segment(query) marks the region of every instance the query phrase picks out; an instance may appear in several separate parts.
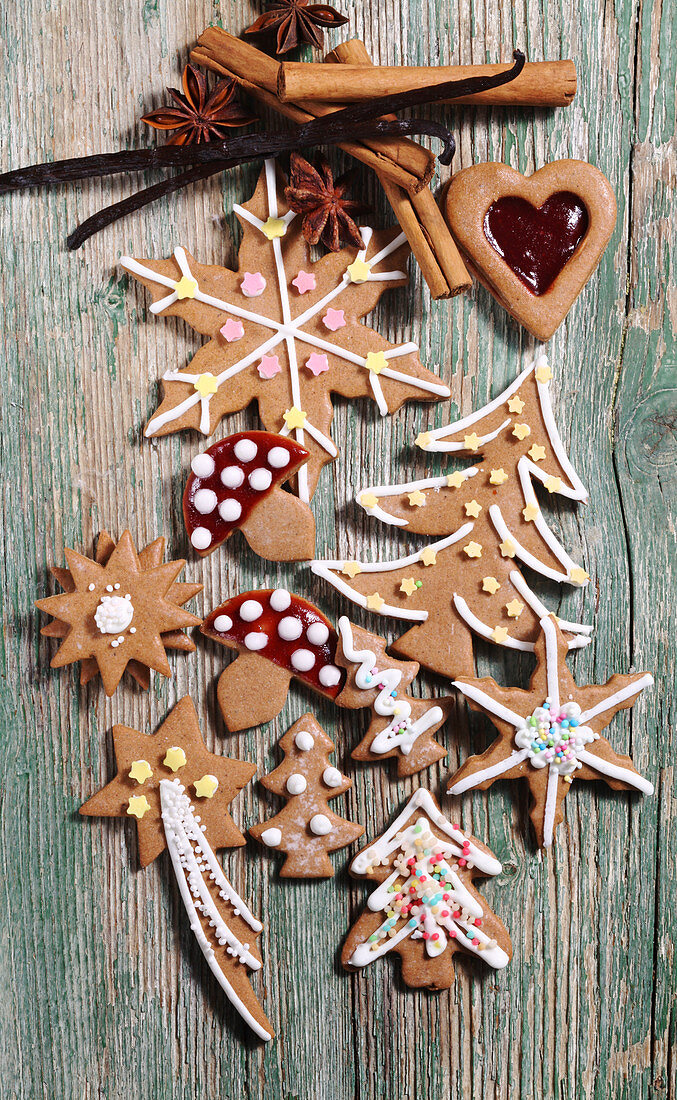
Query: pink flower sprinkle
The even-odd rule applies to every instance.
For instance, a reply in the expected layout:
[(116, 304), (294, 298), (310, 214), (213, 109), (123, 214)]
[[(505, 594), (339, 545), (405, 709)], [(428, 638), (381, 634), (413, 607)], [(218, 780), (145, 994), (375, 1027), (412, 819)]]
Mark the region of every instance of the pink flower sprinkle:
[(278, 356), (274, 355), (272, 356), (264, 355), (257, 367), (258, 372), (261, 378), (266, 379), (271, 379), (281, 371), (281, 368)]
[(241, 321), (229, 318), (220, 329), (220, 333), (228, 343), (241, 339), (244, 335), (244, 327)]
[(314, 274), (308, 273), (301, 269), (296, 278), (292, 281), (292, 285), (296, 287), (300, 295), (304, 294), (309, 291), (316, 289), (316, 279)]
[(337, 310), (329, 308), (322, 319), (325, 327), (331, 331), (336, 331), (347, 324), (346, 323), (343, 310)]
[(329, 370), (329, 362), (326, 355), (317, 353), (312, 353), (307, 360), (305, 364), (306, 368), (316, 377)]
[(266, 287), (266, 280), (260, 272), (253, 273), (245, 272), (243, 280), (240, 287), (242, 294), (246, 297), (251, 298), (260, 296), (264, 291)]

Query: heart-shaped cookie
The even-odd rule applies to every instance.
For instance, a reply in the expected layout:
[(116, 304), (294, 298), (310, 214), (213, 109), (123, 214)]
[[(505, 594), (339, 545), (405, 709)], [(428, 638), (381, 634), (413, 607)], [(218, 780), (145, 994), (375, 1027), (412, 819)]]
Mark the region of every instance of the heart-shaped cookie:
[(519, 322), (540, 340), (550, 339), (597, 266), (612, 233), (616, 218), (616, 201), (609, 182), (600, 171), (584, 161), (560, 160), (546, 165), (528, 178), (506, 165), (492, 162), (464, 169), (450, 180), (445, 196), (444, 213), (452, 233), (476, 277)]

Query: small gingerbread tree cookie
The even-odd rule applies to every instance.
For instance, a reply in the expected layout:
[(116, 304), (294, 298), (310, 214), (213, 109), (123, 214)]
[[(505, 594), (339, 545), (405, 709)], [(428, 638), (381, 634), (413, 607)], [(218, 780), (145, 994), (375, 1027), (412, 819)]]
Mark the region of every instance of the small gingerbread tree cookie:
[(266, 846), (287, 854), (279, 876), (287, 878), (326, 878), (334, 875), (334, 869), (326, 853), (345, 847), (364, 833), (364, 827), (340, 817), (329, 809), (327, 802), (352, 788), (352, 782), (331, 765), (328, 758), (335, 746), (311, 713), (307, 713), (286, 732), (279, 743), (285, 754), (283, 762), (271, 773), (261, 779), (261, 784), (274, 793), (287, 799), (287, 804), (277, 815), (264, 823), (251, 827), (249, 832)]

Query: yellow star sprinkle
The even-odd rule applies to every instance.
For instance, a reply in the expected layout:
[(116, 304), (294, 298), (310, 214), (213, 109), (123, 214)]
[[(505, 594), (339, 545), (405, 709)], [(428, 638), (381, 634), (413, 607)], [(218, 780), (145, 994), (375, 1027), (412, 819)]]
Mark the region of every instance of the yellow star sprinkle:
[(132, 762), (129, 772), (129, 776), (139, 784), (143, 784), (148, 779), (152, 777), (153, 772), (147, 760), (140, 759)]
[(195, 781), (194, 786), (197, 798), (212, 798), (218, 788), (219, 784), (217, 777), (209, 773), (202, 776), (199, 780)]
[(518, 618), (523, 611), (525, 605), (516, 598), (505, 605), (508, 616), (512, 618)]
[(483, 591), (493, 595), (502, 587), (495, 577), (491, 576), (483, 577), (482, 586)]
[(175, 285), (174, 290), (179, 300), (189, 299), (193, 299), (198, 288), (198, 284), (196, 280), (184, 275)]
[(378, 503), (378, 498), (374, 493), (366, 492), (360, 495), (359, 500), (360, 505), (365, 508), (370, 509), (377, 507)]
[(300, 409), (296, 406), (293, 406), (289, 409), (282, 415), (286, 425), (289, 429), (303, 428), (307, 416), (306, 412)]
[(526, 404), (520, 398), (517, 394), (509, 399), (508, 404), (508, 410), (513, 413), (521, 414)]
[(539, 514), (539, 509), (537, 504), (529, 503), (522, 511), (522, 513), (525, 521), (532, 521), (536, 519)]
[(546, 451), (544, 447), (537, 444), (533, 444), (528, 453), (531, 458), (534, 462), (543, 461), (546, 457)]
[(129, 798), (128, 803), (127, 814), (135, 816), (139, 821), (151, 808), (151, 807), (145, 795), (140, 796), (133, 796)]
[(368, 352), (366, 357), (365, 364), (366, 369), (377, 375), (389, 364), (384, 352), (380, 351), (378, 352)]
[(553, 376), (552, 372), (548, 364), (546, 363), (537, 368), (535, 372), (536, 380), (541, 383), (545, 383), (551, 380)]
[(426, 566), (432, 566), (436, 564), (436, 551), (430, 547), (425, 547), (420, 554), (420, 561)]
[(378, 592), (375, 592), (368, 596), (366, 602), (367, 609), (370, 610), (379, 612), (386, 601), (380, 596)]
[(175, 772), (186, 765), (187, 761), (186, 755), (183, 749), (178, 746), (173, 746), (168, 749), (163, 761), (164, 766), (173, 772)]
[(519, 439), (520, 441), (530, 435), (531, 431), (530, 426), (525, 423), (519, 423), (515, 422), (512, 433), (512, 435)]
[(502, 555), (504, 557), (514, 558), (516, 553), (514, 545), (510, 540), (505, 540), (499, 544), (499, 548)]
[(360, 565), (355, 561), (347, 561), (343, 563), (341, 571), (343, 574), (348, 576), (352, 579), (362, 572)]
[(413, 577), (403, 579), (400, 586), (400, 591), (408, 596), (412, 595), (417, 588), (417, 584)]
[(559, 492), (561, 489), (561, 480), (559, 477), (551, 476), (546, 478), (543, 483), (545, 488), (551, 493)]
[(504, 627), (496, 626), (491, 635), (492, 640), (497, 643), (502, 643), (506, 640), (508, 636), (508, 629)]
[(496, 469), (492, 469), (490, 473), (489, 483), (495, 485), (500, 485), (508, 480), (508, 474), (501, 468)]
[(447, 475), (447, 486), (449, 487), (460, 488), (464, 483), (466, 479), (462, 472), (455, 472)]
[(464, 448), (473, 452), (478, 450), (482, 442), (481, 438), (474, 432), (464, 436)]
[(260, 229), (269, 241), (284, 236), (286, 232), (286, 224), (284, 220), (279, 218), (269, 217)]
[(427, 448), (432, 441), (431, 433), (426, 431), (421, 433), (417, 436), (415, 441), (415, 445), (423, 449)]
[(358, 258), (348, 266), (347, 273), (351, 283), (359, 284), (364, 283), (368, 280), (371, 270), (370, 264)]
[(411, 493), (407, 494), (409, 503), (413, 507), (421, 507), (426, 505), (426, 497), (420, 490), (416, 490)]
[(466, 514), (469, 517), (477, 518), (482, 510), (482, 506), (474, 499), (465, 503), (464, 506)]
[(462, 548), (469, 558), (480, 558), (482, 555), (482, 545), (476, 542), (472, 541)]
[(218, 384), (214, 375), (210, 372), (206, 372), (197, 376), (196, 380), (193, 384), (195, 390), (199, 393), (201, 397), (206, 397), (211, 394), (216, 393), (218, 389)]
[(590, 579), (589, 575), (583, 568), (576, 566), (569, 571), (569, 577), (572, 582), (576, 584), (583, 584)]

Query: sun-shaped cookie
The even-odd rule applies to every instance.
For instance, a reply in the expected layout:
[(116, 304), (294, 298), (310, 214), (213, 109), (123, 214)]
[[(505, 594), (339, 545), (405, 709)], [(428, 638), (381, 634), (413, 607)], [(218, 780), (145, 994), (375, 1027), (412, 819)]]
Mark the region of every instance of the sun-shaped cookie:
[(129, 531), (125, 531), (117, 545), (105, 531), (100, 535), (94, 560), (66, 548), (67, 569), (54, 567), (51, 571), (65, 592), (36, 601), (36, 607), (54, 616), (55, 621), (43, 629), (42, 634), (63, 638), (63, 642), (51, 662), (51, 667), (61, 667), (81, 660), (81, 682), (85, 683), (100, 671), (107, 696), (113, 694), (126, 668), (145, 689), (149, 684), (149, 670), (154, 669), (168, 677), (171, 673), (165, 650), (171, 648), (193, 651), (196, 646), (181, 630), (199, 624), (202, 620), (182, 606), (203, 589), (201, 584), (175, 583), (185, 564), (184, 560), (162, 563), (166, 540), (159, 538), (137, 554)]

